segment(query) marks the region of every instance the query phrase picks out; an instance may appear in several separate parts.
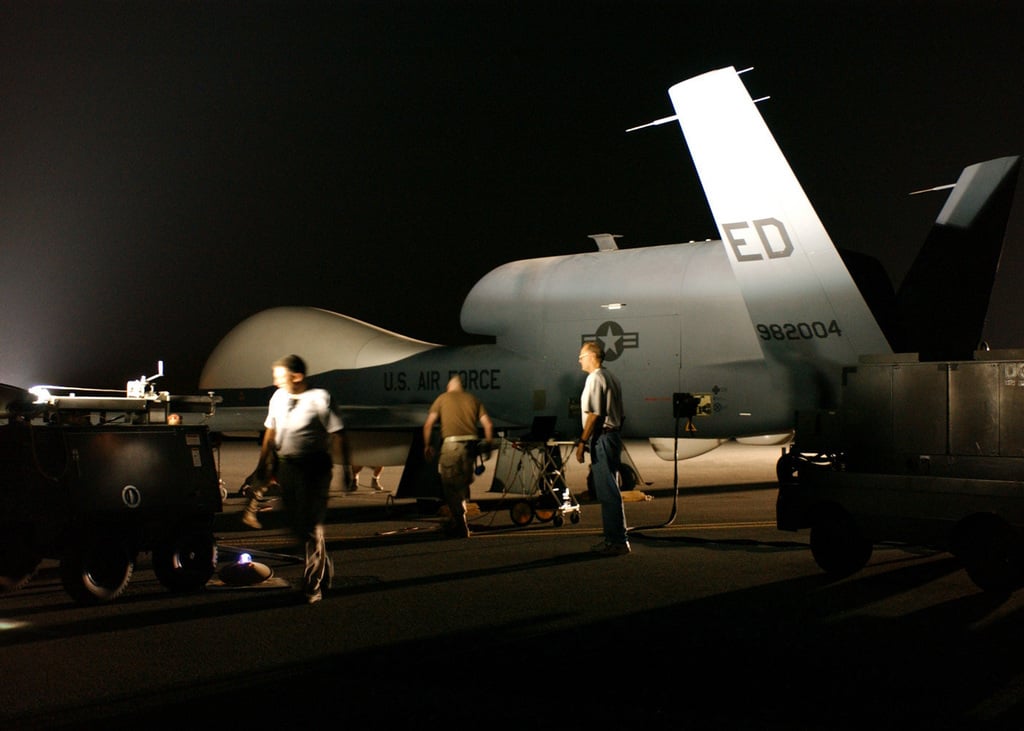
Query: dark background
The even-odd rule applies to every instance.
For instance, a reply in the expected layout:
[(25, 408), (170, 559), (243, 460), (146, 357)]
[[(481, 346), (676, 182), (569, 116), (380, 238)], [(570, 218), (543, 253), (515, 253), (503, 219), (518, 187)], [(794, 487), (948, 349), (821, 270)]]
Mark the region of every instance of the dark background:
[[(0, 382), (122, 389), (127, 380), (155, 374), (158, 359), (166, 363), (161, 389), (192, 392), (208, 354), (232, 327), (263, 308), (311, 304), (410, 336), (444, 344), (474, 342), (458, 326), (462, 299), (479, 277), (508, 260), (593, 250), (588, 233), (615, 232), (625, 247), (718, 237), (677, 124), (626, 134), (626, 128), (672, 114), (669, 86), (719, 66), (754, 67), (743, 79), (754, 97), (771, 95), (761, 111), (837, 245), (879, 257), (898, 286), (945, 198), (943, 193), (907, 197), (913, 190), (954, 182), (964, 165), (1024, 151), (1024, 12), (1003, 1), (702, 2), (7, 2), (0, 4), (0, 258), (4, 293), (0, 313)], [(1014, 219), (986, 335), (992, 347), (1024, 346), (1024, 330), (1016, 322), (1014, 267), (1023, 227)]]

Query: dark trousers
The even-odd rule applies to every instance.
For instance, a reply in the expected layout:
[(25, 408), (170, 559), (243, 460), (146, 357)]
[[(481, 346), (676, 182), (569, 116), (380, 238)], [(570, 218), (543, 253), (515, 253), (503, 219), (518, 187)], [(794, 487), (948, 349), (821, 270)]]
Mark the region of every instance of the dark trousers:
[(618, 482), (618, 477), (621, 466), (622, 442), (620, 433), (616, 431), (607, 432), (603, 431), (592, 438), (590, 445), (591, 461), (591, 471), (596, 497), (600, 503), (604, 538), (607, 543), (621, 544), (628, 542), (628, 534), (622, 494)]
[(326, 577), (329, 585), (330, 569), (324, 536), (323, 526), (326, 519), (327, 504), (332, 474), (332, 464), (330, 456), (326, 452), (298, 457), (281, 457), (277, 471), (277, 478), (282, 490), (282, 500), (296, 538), (305, 545), (305, 565), (304, 580), (306, 594), (313, 594), (320, 590)]

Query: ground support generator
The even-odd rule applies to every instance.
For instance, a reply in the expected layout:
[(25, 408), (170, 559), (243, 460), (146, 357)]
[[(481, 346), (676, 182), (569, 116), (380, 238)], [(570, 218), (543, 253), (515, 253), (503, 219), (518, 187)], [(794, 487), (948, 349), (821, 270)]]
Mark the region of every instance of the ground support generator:
[(961, 560), (974, 584), (987, 591), (1006, 592), (1024, 586), (1024, 351), (978, 351), (972, 360), (922, 361), (914, 354), (862, 357), (857, 366), (845, 368), (839, 409), (798, 412), (795, 444), (779, 461), (780, 486), (777, 503), (777, 528), (784, 530), (810, 529), (810, 550), (818, 566), (830, 574), (845, 575), (858, 571), (869, 561), (874, 545), (885, 542), (923, 546), (951, 552)]
[(175, 593), (202, 589), (217, 569), (217, 548), (213, 528), (214, 515), (222, 511), (222, 496), (208, 427), (180, 424), (177, 411), (213, 410), (214, 397), (177, 397), (149, 392), (133, 397), (91, 397), (73, 396), (40, 399), (23, 390), (5, 386), (0, 387), (0, 414), (7, 422), (0, 425), (0, 591), (12, 591), (26, 585), (44, 559), (57, 559), (63, 587), (74, 600), (83, 603), (111, 601), (126, 591), (139, 552), (151, 552), (153, 570), (162, 585)]

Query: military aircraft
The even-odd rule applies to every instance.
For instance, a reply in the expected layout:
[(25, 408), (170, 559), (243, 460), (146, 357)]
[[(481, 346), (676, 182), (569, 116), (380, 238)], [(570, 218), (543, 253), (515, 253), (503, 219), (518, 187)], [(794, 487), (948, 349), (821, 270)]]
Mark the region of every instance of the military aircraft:
[[(611, 233), (593, 235), (596, 251), (508, 262), (488, 273), (470, 290), (461, 310), (461, 327), (468, 333), (493, 337), (493, 344), (443, 346), (406, 337), (337, 313), (310, 307), (278, 307), (259, 312), (233, 328), (210, 354), (200, 378), (200, 390), (216, 392), (223, 400), (209, 421), (212, 430), (260, 430), (270, 393), (270, 363), (287, 352), (301, 353), (311, 367), (310, 382), (330, 389), (342, 404), (355, 464), (404, 464), (430, 405), (454, 372), (462, 373), (468, 390), (480, 396), (500, 429), (528, 428), (536, 417), (554, 417), (556, 432), (570, 439), (580, 433), (579, 397), (584, 377), (576, 358), (581, 343), (596, 340), (604, 345), (607, 366), (621, 379), (625, 401), (624, 437), (649, 439), (660, 456), (673, 460), (699, 454), (729, 438), (791, 432), (797, 410), (836, 406), (843, 367), (856, 364), (860, 355), (893, 353), (883, 320), (875, 316), (784, 157), (735, 68), (727, 66), (681, 82), (668, 90), (675, 114), (650, 124), (679, 122), (722, 240), (620, 249)], [(958, 236), (973, 235), (996, 256), (978, 256), (979, 279), (991, 285), (1009, 207), (992, 214), (988, 203), (1015, 183), (1019, 158), (1005, 158), (965, 169), (936, 222), (938, 250)], [(917, 286), (890, 298), (877, 311), (907, 312), (930, 291), (920, 284), (927, 270), (949, 269), (939, 256), (939, 266), (922, 266)], [(988, 299), (980, 314), (960, 327), (966, 347), (975, 348)], [(976, 219), (999, 219), (1003, 224), (980, 229)], [(947, 329), (940, 342), (955, 342)]]

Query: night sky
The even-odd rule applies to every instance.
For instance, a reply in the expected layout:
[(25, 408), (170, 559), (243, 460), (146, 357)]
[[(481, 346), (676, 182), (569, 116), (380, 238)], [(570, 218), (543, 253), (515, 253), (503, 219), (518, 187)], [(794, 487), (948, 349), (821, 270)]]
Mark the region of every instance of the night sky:
[[(0, 311), (0, 383), (117, 388), (166, 364), (160, 390), (195, 393), (204, 360), (230, 328), (261, 309), (282, 305), (321, 306), (424, 341), (453, 344), (481, 341), (460, 332), (459, 313), (464, 296), (483, 274), (509, 260), (593, 250), (588, 234), (610, 231), (626, 247), (718, 237), (677, 124), (626, 134), (624, 129), (673, 114), (666, 90), (675, 83), (722, 66), (756, 69), (744, 77), (771, 129), (837, 245), (879, 257), (898, 286), (944, 200), (944, 193), (907, 197), (911, 191), (954, 181), (964, 165), (1024, 151), (1024, 14), (1019, 3), (990, 0), (908, 2), (682, 1), (564, 2), (60, 2), (0, 0), (0, 257), (4, 304)], [(1024, 215), (1015, 217), (986, 334), (993, 347), (1024, 347), (1024, 327), (1016, 323), (1014, 251), (1024, 246)]]

